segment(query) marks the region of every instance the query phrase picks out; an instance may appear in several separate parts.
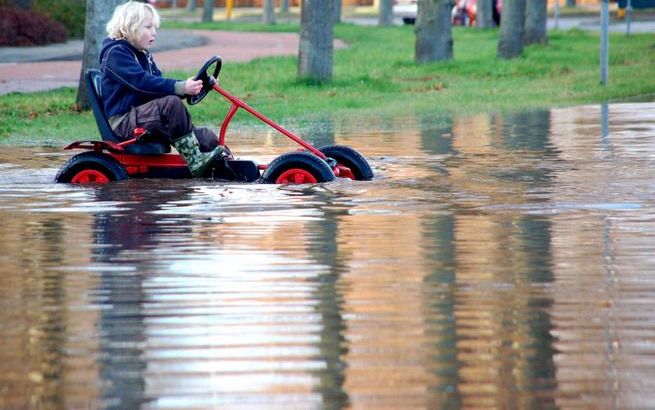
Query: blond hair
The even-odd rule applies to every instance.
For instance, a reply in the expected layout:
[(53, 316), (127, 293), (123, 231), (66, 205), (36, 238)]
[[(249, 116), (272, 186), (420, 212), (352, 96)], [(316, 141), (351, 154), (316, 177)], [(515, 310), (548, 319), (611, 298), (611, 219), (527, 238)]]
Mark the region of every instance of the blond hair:
[(141, 27), (148, 11), (152, 14), (153, 24), (158, 29), (160, 22), (160, 18), (155, 8), (150, 4), (133, 1), (129, 1), (116, 7), (113, 14), (106, 27), (108, 35), (113, 39), (124, 39), (130, 41), (137, 41), (141, 35)]

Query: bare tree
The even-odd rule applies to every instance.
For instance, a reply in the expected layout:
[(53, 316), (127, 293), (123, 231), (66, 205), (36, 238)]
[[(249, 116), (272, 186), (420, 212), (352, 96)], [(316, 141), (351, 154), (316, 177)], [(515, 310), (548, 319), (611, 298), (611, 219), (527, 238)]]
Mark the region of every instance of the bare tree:
[(263, 11), (263, 16), (262, 21), (264, 24), (268, 24), (272, 25), (275, 24), (275, 19), (274, 0), (264, 0), (263, 5), (264, 10)]
[(379, 5), (379, 13), (378, 24), (381, 26), (391, 26), (393, 23), (393, 4), (392, 0), (380, 0)]
[(214, 1), (212, 0), (205, 0), (204, 2), (202, 18), (201, 21), (204, 22), (213, 22), (214, 6)]
[(415, 24), (416, 43), (415, 44), (415, 61), (418, 63), (449, 60), (453, 58), (453, 40), (452, 33), (451, 12), (454, 5), (454, 0), (418, 0), (417, 7), (417, 18)]
[(111, 17), (116, 6), (124, 2), (124, 0), (87, 0), (86, 5), (85, 35), (82, 62), (82, 67), (80, 75), (76, 103), (80, 109), (88, 109), (90, 105), (87, 95), (86, 84), (84, 80), (84, 73), (91, 68), (96, 68), (100, 65), (98, 60), (103, 39), (107, 36), (106, 29), (106, 25)]
[(528, 0), (526, 6), (525, 28), (524, 37), (524, 45), (537, 44), (545, 44), (548, 42), (547, 33), (547, 0)]
[(332, 80), (333, 35), (333, 18), (327, 18), (323, 16), (334, 16), (334, 0), (302, 0), (301, 7), (301, 20), (299, 52), (297, 78), (305, 78), (320, 82)]
[(503, 3), (503, 8), (497, 52), (498, 57), (504, 59), (509, 59), (517, 57), (521, 55), (523, 51), (523, 40), (525, 20), (526, 0), (505, 0)]
[(188, 11), (195, 11), (197, 6), (197, 0), (188, 0), (187, 5), (186, 7)]
[(493, 19), (493, 9), (494, 5), (492, 0), (478, 0), (477, 5), (476, 27), (481, 29), (485, 29), (495, 27), (495, 23)]

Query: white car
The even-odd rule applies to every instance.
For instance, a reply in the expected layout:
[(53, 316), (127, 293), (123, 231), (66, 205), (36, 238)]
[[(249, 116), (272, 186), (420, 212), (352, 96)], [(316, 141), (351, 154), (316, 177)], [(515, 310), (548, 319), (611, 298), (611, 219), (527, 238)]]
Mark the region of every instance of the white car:
[(416, 19), (417, 11), (417, 0), (394, 0), (393, 9), (393, 13), (394, 17), (398, 17), (402, 19), (405, 24), (414, 24)]

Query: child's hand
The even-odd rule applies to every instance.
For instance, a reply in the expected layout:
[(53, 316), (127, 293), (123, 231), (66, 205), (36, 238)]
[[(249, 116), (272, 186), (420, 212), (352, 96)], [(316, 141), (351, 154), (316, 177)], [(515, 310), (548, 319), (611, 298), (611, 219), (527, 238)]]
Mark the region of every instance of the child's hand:
[(184, 94), (187, 95), (196, 95), (202, 90), (203, 84), (202, 80), (193, 80), (193, 76), (192, 78), (187, 79), (184, 84)]

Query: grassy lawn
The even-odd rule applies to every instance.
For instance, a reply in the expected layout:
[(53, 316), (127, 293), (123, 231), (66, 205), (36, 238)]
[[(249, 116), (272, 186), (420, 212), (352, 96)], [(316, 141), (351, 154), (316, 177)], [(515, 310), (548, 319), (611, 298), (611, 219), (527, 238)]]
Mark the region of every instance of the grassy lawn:
[[(334, 52), (333, 82), (318, 85), (296, 80), (296, 56), (264, 58), (247, 63), (225, 63), (221, 75), (221, 85), (268, 116), (284, 124), (306, 122), (329, 116), (356, 116), (364, 121), (375, 116), (400, 117), (421, 113), (447, 114), (451, 112), (465, 113), (507, 111), (602, 102), (655, 93), (655, 37), (651, 34), (613, 34), (610, 39), (609, 86), (599, 85), (599, 34), (575, 30), (549, 32), (549, 45), (527, 47), (522, 58), (506, 61), (495, 58), (498, 30), (483, 31), (458, 27), (454, 29), (454, 59), (448, 62), (419, 65), (414, 64), (414, 35), (412, 26), (382, 28), (340, 24), (335, 29), (335, 36), (350, 45)], [(0, 138), (13, 144), (25, 142), (69, 141), (81, 138), (96, 138), (95, 124), (90, 113), (74, 111), (75, 89), (64, 89), (49, 92), (0, 96)], [(202, 103), (191, 108), (196, 124), (214, 124), (223, 116), (227, 106), (218, 95), (209, 95)], [(169, 27), (242, 30), (260, 30), (269, 28), (258, 24), (226, 23), (209, 25), (169, 23)], [(297, 24), (277, 24), (272, 29), (279, 31), (298, 31)], [(193, 73), (171, 72), (166, 74), (181, 78)], [(240, 114), (238, 120), (250, 121), (248, 114)]]

